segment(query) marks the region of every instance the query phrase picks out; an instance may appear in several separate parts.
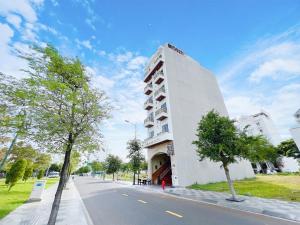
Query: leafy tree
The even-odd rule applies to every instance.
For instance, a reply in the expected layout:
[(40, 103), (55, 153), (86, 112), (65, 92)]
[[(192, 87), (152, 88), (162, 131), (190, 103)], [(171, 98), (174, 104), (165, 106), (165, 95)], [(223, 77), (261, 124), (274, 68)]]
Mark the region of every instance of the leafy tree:
[(35, 168), (33, 169), (40, 170), (44, 170), (44, 171), (48, 168), (49, 168), (51, 161), (51, 156), (49, 154), (45, 153), (39, 153), (36, 158), (33, 166)]
[(109, 174), (113, 174), (113, 181), (114, 179), (114, 174), (120, 170), (121, 164), (122, 163), (121, 159), (117, 156), (116, 156), (109, 154), (106, 159), (105, 161), (105, 165), (106, 173)]
[(29, 144), (27, 144), (23, 141), (20, 141), (15, 144), (12, 150), (9, 160), (13, 162), (19, 159), (24, 159), (28, 160), (35, 161), (35, 160), (38, 156), (39, 152), (35, 149)]
[(261, 162), (266, 161), (275, 162), (276, 160), (279, 156), (277, 152), (275, 147), (263, 136), (262, 135), (254, 136), (248, 136), (245, 132), (241, 132), (239, 133), (240, 141), (244, 149), (242, 156), (242, 157), (247, 159), (253, 163)]
[(133, 185), (135, 185), (135, 175), (138, 174), (138, 177), (140, 171), (142, 162), (144, 159), (144, 157), (142, 153), (142, 146), (141, 141), (137, 139), (132, 139), (134, 140), (130, 140), (127, 144), (127, 148), (129, 151), (129, 153), (127, 157), (130, 159), (131, 167), (132, 170), (134, 174), (133, 179)]
[[(198, 125), (196, 136), (199, 137), (193, 143), (197, 148), (197, 152), (201, 161), (207, 158), (215, 162), (221, 162), (223, 169), (224, 169), (227, 180), (232, 196), (232, 200), (237, 200), (235, 190), (229, 172), (229, 165), (238, 161), (236, 160), (242, 158), (254, 161), (259, 161), (264, 160), (268, 157), (273, 154), (272, 146), (266, 141), (266, 139), (260, 136), (252, 137), (246, 135), (245, 131), (238, 131), (234, 124), (234, 122), (227, 117), (221, 116), (216, 111), (211, 111), (204, 115)], [(267, 149), (267, 153), (263, 152)]]
[(32, 162), (27, 160), (27, 163), (25, 171), (23, 177), (23, 181), (25, 181), (25, 183), (28, 179), (29, 178), (32, 176), (33, 172), (33, 164)]
[(27, 86), (26, 98), (30, 100), (30, 118), (33, 126), (32, 133), (33, 140), (42, 148), (53, 152), (64, 153), (65, 155), (59, 182), (48, 223), (48, 225), (54, 225), (57, 217), (63, 188), (69, 177), (69, 169), (71, 157), (71, 153), (73, 149), (80, 151), (92, 151), (100, 149), (101, 136), (99, 126), (100, 122), (107, 117), (110, 107), (104, 93), (90, 87), (90, 79), (86, 73), (84, 67), (78, 58), (68, 58), (61, 56), (57, 50), (50, 46), (43, 48), (34, 48), (34, 53), (29, 53), (23, 56), (29, 63), (29, 68), (26, 72), (30, 75), (26, 82)]
[[(0, 106), (0, 139), (8, 142), (10, 139), (10, 145), (8, 149), (5, 149), (5, 152), (0, 163), (0, 171), (5, 163), (19, 137), (23, 138), (26, 137), (28, 128), (30, 124), (27, 115), (26, 108), (28, 101), (24, 94), (25, 89), (23, 82), (14, 78), (15, 77), (5, 75), (0, 72), (0, 97), (1, 101)], [(11, 139), (7, 137), (14, 137)]]
[(20, 159), (13, 163), (13, 164), (6, 177), (6, 179), (5, 183), (9, 185), (9, 190), (16, 184), (18, 180), (22, 179), (22, 178), (24, 175), (27, 163), (28, 162), (24, 159)]
[(58, 164), (54, 163), (52, 163), (49, 168), (49, 172), (50, 171), (60, 172), (61, 168)]
[(70, 164), (68, 174), (69, 172), (69, 175), (73, 173), (78, 166), (78, 165), (80, 161), (80, 153), (77, 151), (73, 150), (73, 152), (71, 154)]
[(103, 169), (103, 164), (101, 162), (97, 161), (93, 161), (90, 165), (92, 169), (93, 172), (103, 171), (104, 167)]
[(277, 147), (277, 151), (280, 155), (288, 157), (292, 157), (296, 159), (300, 159), (300, 152), (296, 144), (293, 139), (287, 139), (289, 140), (282, 141)]
[(130, 169), (130, 165), (131, 167), (130, 162), (126, 163), (122, 163), (120, 167), (120, 169), (124, 174), (124, 172), (128, 173)]
[(84, 167), (80, 167), (77, 171), (76, 173), (78, 174), (85, 173), (89, 173), (91, 170), (89, 166), (82, 166)]
[(148, 168), (148, 164), (146, 160), (143, 160), (141, 164), (141, 170), (142, 170), (146, 171)]
[(45, 171), (42, 169), (41, 168), (38, 172), (37, 177), (39, 179), (43, 178), (44, 176)]

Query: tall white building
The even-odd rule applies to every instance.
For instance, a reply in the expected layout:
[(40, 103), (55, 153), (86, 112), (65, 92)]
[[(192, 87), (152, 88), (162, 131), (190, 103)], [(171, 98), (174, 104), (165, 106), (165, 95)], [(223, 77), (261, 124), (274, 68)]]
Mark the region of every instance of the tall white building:
[(275, 126), (273, 121), (268, 113), (264, 111), (260, 111), (262, 112), (253, 115), (247, 116), (241, 116), (239, 120), (238, 121), (237, 125), (241, 130), (247, 127), (247, 133), (250, 135), (262, 135), (266, 137), (269, 141), (271, 143), (275, 146), (277, 146), (282, 140)]
[[(168, 185), (181, 186), (186, 186), (196, 182), (201, 184), (226, 180), (224, 172), (219, 163), (215, 163), (208, 160), (200, 161), (196, 153), (196, 147), (191, 143), (196, 139), (196, 135), (197, 124), (206, 113), (213, 109), (226, 116), (228, 115), (224, 102), (215, 77), (211, 72), (201, 66), (194, 60), (172, 45), (168, 44), (160, 47), (152, 57), (145, 71), (144, 81), (146, 84), (144, 91), (147, 97), (144, 107), (148, 115), (143, 124), (148, 128), (148, 137), (144, 142), (144, 147), (147, 148), (148, 158), (148, 175), (154, 184), (159, 184), (163, 178)], [(230, 166), (230, 171), (233, 179), (240, 179), (254, 176), (250, 163), (247, 161), (241, 161)]]

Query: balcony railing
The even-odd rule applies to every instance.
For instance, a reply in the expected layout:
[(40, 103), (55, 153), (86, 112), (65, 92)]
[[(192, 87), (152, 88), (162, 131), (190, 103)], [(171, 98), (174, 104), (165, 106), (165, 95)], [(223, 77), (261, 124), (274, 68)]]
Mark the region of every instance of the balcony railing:
[(153, 76), (154, 81), (156, 84), (160, 84), (164, 79), (164, 74), (162, 70), (160, 71), (155, 73)]
[(143, 147), (148, 148), (156, 145), (162, 143), (173, 140), (173, 138), (172, 133), (168, 132), (161, 132), (159, 133), (155, 136), (153, 137), (149, 137), (144, 140)]
[(148, 83), (144, 89), (144, 93), (147, 95), (151, 94), (153, 89), (152, 83), (149, 83), (149, 85)]
[(148, 98), (144, 104), (144, 108), (145, 110), (149, 110), (153, 108), (153, 100), (151, 96), (150, 98)]
[(162, 120), (168, 117), (167, 110), (167, 109), (168, 108), (164, 107), (159, 109), (155, 112), (155, 116), (158, 120)]
[(153, 117), (147, 117), (144, 121), (145, 128), (146, 127), (148, 128), (154, 126), (154, 121)]
[(155, 72), (156, 71), (160, 69), (163, 64), (163, 61), (161, 53), (159, 52), (158, 54), (153, 57), (151, 61), (148, 65), (145, 70), (145, 73), (144, 82), (148, 82), (151, 78)]
[(164, 87), (164, 85), (161, 87), (156, 91), (155, 91), (154, 95), (156, 100), (160, 101), (166, 97), (165, 85)]

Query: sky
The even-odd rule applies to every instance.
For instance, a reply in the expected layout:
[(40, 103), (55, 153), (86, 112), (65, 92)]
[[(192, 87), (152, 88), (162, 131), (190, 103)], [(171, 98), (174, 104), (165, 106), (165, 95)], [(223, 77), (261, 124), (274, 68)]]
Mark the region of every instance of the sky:
[(126, 161), (126, 142), (135, 135), (133, 125), (125, 122), (126, 120), (137, 124), (137, 136), (141, 139), (146, 138), (146, 130), (143, 125), (146, 114), (142, 107), (146, 98), (143, 93), (143, 70), (149, 59), (159, 46), (168, 42), (181, 49), (215, 74), (221, 89), (230, 117), (235, 118), (264, 110), (270, 114), (283, 140), (290, 137), (289, 129), (296, 124), (293, 115), (300, 106), (300, 0), (270, 0), (266, 1), (256, 0), (223, 0), (190, 1), (168, 0), (164, 1), (110, 0), (0, 0), (0, 71), (21, 78), (27, 75), (19, 70), (27, 67), (26, 61), (16, 56), (16, 51), (28, 51), (32, 43), (44, 46), (47, 42), (53, 45), (64, 55), (70, 57), (79, 57), (86, 66), (86, 70), (92, 78), (92, 85), (106, 92), (114, 108), (111, 119), (106, 121), (102, 125), (105, 153), (101, 152), (97, 157), (102, 160), (109, 153), (116, 154)]

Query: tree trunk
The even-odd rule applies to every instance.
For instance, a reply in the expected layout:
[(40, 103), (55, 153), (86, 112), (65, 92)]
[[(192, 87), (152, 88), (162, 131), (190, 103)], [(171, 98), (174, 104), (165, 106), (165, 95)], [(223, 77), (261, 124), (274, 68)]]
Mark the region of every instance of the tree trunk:
[(232, 195), (232, 199), (234, 200), (238, 199), (236, 197), (236, 193), (234, 188), (232, 180), (231, 180), (229, 171), (228, 166), (223, 164), (224, 169), (228, 184), (229, 185), (230, 191)]
[(133, 174), (133, 185), (135, 185), (135, 171)]
[(70, 161), (70, 157), (72, 148), (72, 142), (70, 143), (68, 143), (67, 149), (65, 153), (64, 163), (61, 171), (61, 175), (58, 186), (55, 196), (52, 206), (51, 213), (48, 221), (48, 225), (55, 225), (58, 212), (62, 194), (64, 187), (68, 177), (68, 169)]
[(114, 172), (113, 174), (113, 182), (114, 180)]
[(14, 146), (16, 142), (18, 137), (18, 133), (16, 133), (16, 134), (10, 145), (9, 149), (6, 151), (5, 155), (2, 160), (0, 164), (0, 170), (2, 170), (2, 168), (4, 165), (8, 157), (12, 151)]

